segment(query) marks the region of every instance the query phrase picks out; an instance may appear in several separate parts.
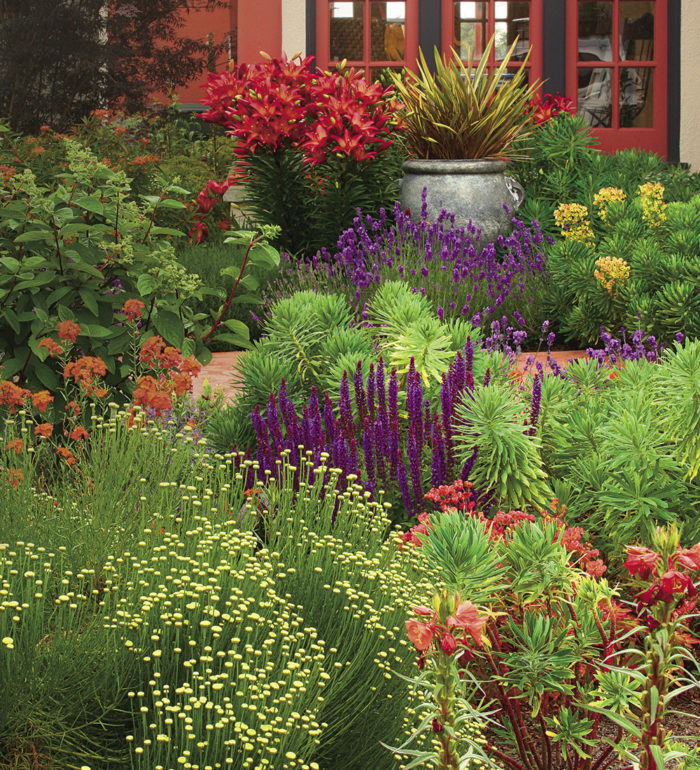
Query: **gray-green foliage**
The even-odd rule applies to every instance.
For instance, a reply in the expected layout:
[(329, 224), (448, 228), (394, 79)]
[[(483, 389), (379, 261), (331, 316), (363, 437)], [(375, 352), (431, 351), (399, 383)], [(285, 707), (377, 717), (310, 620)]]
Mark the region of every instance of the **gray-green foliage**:
[(538, 437), (530, 435), (524, 426), (528, 405), (517, 398), (512, 387), (495, 382), (487, 387), (476, 388), (472, 398), (466, 398), (457, 406), (458, 424), (455, 444), (461, 465), (473, 456), (474, 449), (479, 449), (469, 478), (480, 492), (493, 494), (493, 503), (506, 509), (520, 509), (545, 506), (551, 497), (551, 490), (547, 482), (540, 453), (540, 441)]
[(546, 376), (542, 390), (540, 432), (544, 462), (558, 496), (568, 506), (571, 522), (580, 521), (606, 551), (618, 550), (625, 543), (639, 539), (648, 544), (656, 527), (672, 520), (684, 523), (684, 540), (693, 544), (700, 534), (700, 524), (696, 515), (700, 502), (700, 487), (696, 476), (700, 454), (700, 341), (666, 350), (659, 365), (640, 360), (628, 362), (612, 380), (608, 370), (596, 370), (592, 362), (575, 367), (567, 381)]

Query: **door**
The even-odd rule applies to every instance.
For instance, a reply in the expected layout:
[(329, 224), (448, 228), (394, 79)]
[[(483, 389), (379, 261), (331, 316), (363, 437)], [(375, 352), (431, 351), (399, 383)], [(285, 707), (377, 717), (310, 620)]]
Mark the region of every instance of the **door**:
[(566, 62), (567, 94), (573, 99), (579, 113), (600, 140), (600, 148), (608, 153), (626, 147), (635, 147), (665, 155), (667, 150), (667, 44), (668, 0), (567, 0)]
[(542, 77), (542, 0), (484, 0), (480, 2), (464, 2), (449, 0), (442, 0), (442, 40), (443, 54), (449, 55), (452, 48), (460, 54), (461, 58), (466, 60), (468, 47), (472, 50), (473, 59), (479, 59), (488, 40), (495, 35), (495, 44), (490, 55), (489, 70), (494, 69), (502, 59), (513, 43), (517, 40), (509, 69), (518, 69), (530, 46), (532, 50), (527, 65), (531, 82)]
[(415, 67), (418, 48), (418, 0), (405, 0), (390, 2), (371, 0), (340, 2), (328, 0), (316, 0), (317, 17), (317, 35), (316, 46), (318, 65), (324, 69), (346, 59), (348, 66), (363, 70), (367, 79), (375, 80), (385, 68), (399, 69), (404, 66)]

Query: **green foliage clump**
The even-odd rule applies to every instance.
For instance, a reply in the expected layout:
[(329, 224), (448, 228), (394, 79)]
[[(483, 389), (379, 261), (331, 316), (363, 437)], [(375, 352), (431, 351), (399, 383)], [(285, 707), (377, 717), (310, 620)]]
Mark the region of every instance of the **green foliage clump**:
[(566, 380), (546, 376), (543, 383), (539, 429), (544, 465), (558, 498), (567, 505), (570, 517), (595, 535), (596, 546), (605, 552), (618, 551), (626, 543), (640, 541), (648, 545), (657, 526), (676, 521), (683, 524), (683, 539), (689, 543), (697, 542), (700, 532), (695, 512), (700, 504), (700, 487), (698, 483), (698, 424), (700, 420), (700, 345), (697, 341), (666, 350), (658, 365), (643, 360), (629, 361), (619, 370), (598, 369), (593, 360), (569, 366)]
[(93, 438), (79, 458), (79, 472), (66, 474), (45, 492), (39, 465), (25, 452), (23, 478), (8, 481), (5, 452), (0, 470), (0, 649), (5, 666), (0, 697), (0, 763), (40, 761), (47, 766), (118, 768), (176, 767), (180, 756), (204, 766), (255, 764), (291, 754), (311, 767), (388, 768), (393, 762), (377, 741), (395, 735), (408, 700), (402, 682), (391, 672), (407, 670), (414, 655), (400, 631), (409, 595), (417, 580), (411, 553), (399, 551), (382, 504), (367, 502), (359, 486), (338, 495), (336, 471), (324, 467), (314, 474), (302, 459), (301, 484), (295, 491), (292, 472), (283, 472), (279, 484), (255, 480), (254, 464), (235, 455), (209, 455), (201, 442), (182, 436), (174, 443), (167, 432), (138, 413), (131, 429), (125, 412), (95, 421)]

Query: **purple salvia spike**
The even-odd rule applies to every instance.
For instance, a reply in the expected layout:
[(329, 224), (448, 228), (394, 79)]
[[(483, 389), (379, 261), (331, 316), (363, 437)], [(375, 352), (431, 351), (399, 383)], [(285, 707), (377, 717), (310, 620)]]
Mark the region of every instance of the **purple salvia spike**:
[(402, 499), (405, 507), (410, 516), (414, 516), (415, 512), (410, 492), (406, 471), (402, 457), (399, 457), (398, 470), (398, 484)]
[[(376, 372), (376, 391), (378, 412), (381, 418), (383, 414), (386, 418), (387, 412), (386, 392), (385, 381), (385, 371), (383, 359), (384, 358), (380, 357)], [(385, 421), (385, 428), (387, 427), (386, 420)]]
[(274, 446), (275, 452), (279, 453), (284, 444), (277, 406), (276, 400), (274, 394), (270, 394), (268, 402), (266, 418), (267, 423)]
[(371, 423), (376, 419), (375, 394), (375, 388), (376, 388), (374, 367), (373, 363), (370, 363), (369, 371), (367, 381), (367, 392), (366, 394), (368, 417)]
[(423, 495), (421, 481), (421, 466), (422, 454), (420, 446), (416, 444), (415, 437), (409, 436), (407, 450), (412, 487), (415, 500), (419, 501), (423, 499)]
[(463, 389), (466, 378), (466, 365), (465, 360), (460, 351), (458, 353), (452, 366), (453, 378), (451, 391), (456, 394)]
[(474, 350), (471, 338), (468, 338), (465, 348), (465, 369), (464, 386), (469, 390), (474, 390), (473, 365), (473, 356)]
[(358, 452), (357, 443), (354, 436), (349, 439), (348, 446), (347, 461), (348, 473), (355, 474), (358, 476), (358, 483), (360, 483), (360, 478), (358, 462)]
[(362, 362), (358, 361), (354, 377), (355, 402), (360, 423), (362, 425), (367, 417), (366, 399), (362, 371)]
[(365, 420), (363, 424), (362, 438), (363, 442), (364, 464), (366, 473), (369, 481), (374, 483), (375, 477), (375, 469), (373, 445), (373, 430), (368, 420)]
[(352, 409), (350, 397), (347, 371), (344, 371), (341, 383), (339, 407), (340, 421), (345, 438), (349, 440), (353, 437), (354, 431)]
[(471, 457), (467, 459), (463, 467), (461, 472), (460, 477), (463, 481), (467, 481), (478, 455), (478, 445), (473, 451)]
[(336, 420), (334, 415), (332, 402), (328, 394), (324, 394), (324, 411), (323, 416), (325, 429), (326, 443), (329, 447), (333, 446), (336, 433)]
[(374, 422), (374, 440), (375, 458), (377, 471), (376, 472), (377, 476), (381, 481), (386, 489), (388, 479), (387, 479), (384, 448), (385, 442), (384, 428), (380, 420)]
[(529, 421), (530, 427), (527, 433), (532, 436), (536, 435), (539, 417), (541, 400), (542, 384), (541, 376), (538, 374), (533, 381), (530, 417)]
[(490, 368), (487, 368), (485, 373), (483, 382), (483, 386), (486, 387), (490, 384), (491, 378), (491, 373)]

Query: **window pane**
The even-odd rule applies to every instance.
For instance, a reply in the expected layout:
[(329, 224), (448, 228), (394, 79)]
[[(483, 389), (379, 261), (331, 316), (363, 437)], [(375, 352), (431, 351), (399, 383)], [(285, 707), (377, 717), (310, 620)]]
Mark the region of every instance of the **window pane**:
[(578, 41), (578, 55), (580, 61), (612, 61), (612, 0), (604, 0), (596, 2), (579, 2), (578, 7), (579, 18)]
[(578, 112), (584, 122), (593, 127), (610, 127), (612, 114), (612, 84), (613, 68), (578, 68)]
[(371, 60), (376, 61), (403, 61), (405, 53), (405, 22), (406, 2), (377, 2), (373, 0), (371, 4)]
[(495, 36), (495, 56), (497, 60), (502, 60), (517, 37), (518, 41), (513, 56), (514, 60), (523, 60), (527, 54), (530, 43), (530, 3), (526, 1), (514, 2), (506, 2), (496, 3), (496, 6), (501, 6), (500, 13), (498, 8), (496, 9)]
[(472, 52), (473, 58), (477, 59), (481, 57), (485, 45), (488, 40), (487, 23), (487, 2), (454, 2), (454, 39), (451, 45), (458, 51), (461, 58), (466, 59), (468, 55), (468, 47)]
[(351, 61), (363, 61), (364, 14), (364, 2), (331, 2), (330, 31), (330, 60), (340, 60), (347, 59)]
[(648, 0), (639, 1), (621, 0), (620, 5), (620, 33), (621, 37), (620, 52), (620, 59), (625, 60), (647, 61), (653, 59), (654, 53), (654, 3)]
[(653, 89), (654, 67), (628, 67), (619, 69), (620, 127), (653, 128)]

